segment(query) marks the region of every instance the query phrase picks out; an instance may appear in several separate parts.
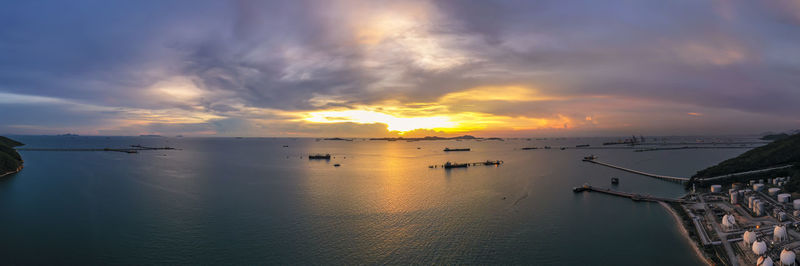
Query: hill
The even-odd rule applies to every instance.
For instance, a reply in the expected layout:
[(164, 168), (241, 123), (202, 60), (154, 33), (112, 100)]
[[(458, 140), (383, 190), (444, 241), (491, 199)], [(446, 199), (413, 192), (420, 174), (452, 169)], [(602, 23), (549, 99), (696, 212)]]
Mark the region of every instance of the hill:
[(20, 155), (13, 147), (24, 145), (24, 144), (6, 137), (0, 136), (0, 176), (3, 176), (15, 172), (19, 171), (22, 167), (23, 163), (22, 159)]
[(22, 143), (9, 138), (2, 136), (0, 136), (0, 145), (4, 145), (10, 147), (15, 147), (25, 145)]
[(762, 140), (777, 140), (785, 138), (790, 136), (789, 134), (783, 133), (779, 133), (777, 134), (768, 134), (760, 138)]
[[(799, 165), (800, 161), (800, 134), (793, 134), (777, 140), (761, 147), (756, 148), (746, 152), (739, 156), (722, 162), (716, 165), (697, 172), (692, 178), (693, 180), (734, 173), (767, 168), (776, 166), (792, 164)], [(786, 174), (795, 175), (798, 167), (794, 167)]]

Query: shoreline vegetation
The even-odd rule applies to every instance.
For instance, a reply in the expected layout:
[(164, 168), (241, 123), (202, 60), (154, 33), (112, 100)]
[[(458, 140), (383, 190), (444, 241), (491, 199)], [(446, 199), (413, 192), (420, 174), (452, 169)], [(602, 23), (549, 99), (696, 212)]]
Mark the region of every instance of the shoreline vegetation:
[(17, 173), (23, 169), (23, 164), (24, 162), (19, 154), (14, 147), (25, 145), (23, 143), (13, 140), (3, 136), (0, 136), (0, 177), (5, 177)]
[(778, 139), (766, 145), (752, 149), (736, 157), (724, 161), (718, 164), (699, 171), (694, 175), (690, 179), (685, 188), (689, 188), (694, 184), (705, 186), (710, 185), (702, 179), (715, 176), (722, 176), (739, 172), (745, 172), (757, 169), (764, 169), (777, 166), (788, 165), (795, 165), (790, 168), (762, 173), (737, 176), (732, 178), (714, 183), (724, 185), (756, 179), (767, 178), (777, 175), (782, 176), (792, 176), (793, 178), (786, 184), (785, 188), (787, 192), (796, 192), (800, 191), (800, 133), (798, 133)]

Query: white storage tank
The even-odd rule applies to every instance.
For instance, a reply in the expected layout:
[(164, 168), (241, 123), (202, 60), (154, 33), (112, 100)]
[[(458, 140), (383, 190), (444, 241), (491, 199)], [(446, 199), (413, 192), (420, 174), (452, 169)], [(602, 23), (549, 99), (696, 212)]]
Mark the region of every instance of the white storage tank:
[(718, 193), (722, 192), (722, 186), (720, 185), (712, 185), (711, 188), (711, 192), (714, 193)]
[(785, 249), (780, 253), (780, 261), (782, 265), (794, 265), (795, 263), (796, 258), (796, 254), (792, 251)]
[(791, 194), (785, 193), (781, 194), (778, 194), (777, 196), (778, 202), (784, 203), (788, 203), (790, 200)]
[(758, 201), (754, 203), (755, 206), (754, 211), (758, 217), (759, 216), (765, 215), (764, 202), (757, 200)]
[(771, 196), (776, 196), (781, 189), (779, 188), (769, 188), (768, 190), (768, 194)]
[(752, 251), (757, 255), (761, 255), (765, 253), (767, 249), (765, 242), (761, 241), (757, 241), (752, 244)]
[(751, 244), (756, 241), (757, 237), (755, 232), (751, 231), (748, 230), (747, 232), (746, 230), (742, 237), (744, 242), (747, 244)]
[(755, 198), (756, 197), (752, 196), (753, 195), (747, 197), (747, 204), (748, 208), (752, 209), (754, 207), (753, 205)]
[(756, 191), (762, 191), (764, 187), (764, 184), (757, 183), (759, 184), (754, 184), (753, 186), (753, 190)]
[(773, 234), (773, 241), (778, 242), (784, 241), (788, 239), (788, 238), (785, 226), (781, 226), (777, 225), (774, 227)]
[(731, 204), (735, 204), (738, 203), (739, 194), (737, 193), (734, 193), (730, 194), (730, 200)]
[(793, 206), (795, 210), (800, 210), (800, 199), (795, 199), (793, 202)]
[(768, 257), (767, 257), (762, 256), (757, 259), (757, 266), (774, 266), (772, 259)]
[(727, 214), (722, 217), (722, 221), (721, 221), (723, 228), (730, 229), (732, 229), (736, 227), (736, 222), (734, 216), (729, 214)]

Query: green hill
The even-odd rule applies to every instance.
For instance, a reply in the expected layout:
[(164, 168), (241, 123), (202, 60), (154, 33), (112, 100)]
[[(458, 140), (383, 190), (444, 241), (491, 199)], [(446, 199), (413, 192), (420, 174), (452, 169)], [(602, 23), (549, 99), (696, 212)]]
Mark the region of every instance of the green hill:
[(0, 176), (1, 176), (7, 173), (16, 171), (21, 168), (23, 163), (22, 159), (20, 155), (13, 147), (24, 145), (24, 144), (14, 140), (1, 136), (0, 137)]
[[(693, 180), (734, 173), (767, 168), (781, 165), (794, 164), (800, 167), (800, 138), (800, 134), (794, 134), (777, 140), (764, 146), (756, 148), (746, 152), (739, 156), (722, 162), (716, 165), (697, 172), (692, 178)], [(793, 167), (787, 174), (795, 175), (797, 171), (797, 167)]]

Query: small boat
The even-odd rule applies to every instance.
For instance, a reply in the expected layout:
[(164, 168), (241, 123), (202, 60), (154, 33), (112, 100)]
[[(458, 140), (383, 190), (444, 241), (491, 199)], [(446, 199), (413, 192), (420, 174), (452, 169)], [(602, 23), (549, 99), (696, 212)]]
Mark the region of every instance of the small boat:
[(332, 165), (335, 167), (339, 167), (341, 165), (337, 163), (337, 164)]
[(467, 163), (463, 163), (463, 164), (447, 162), (442, 166), (447, 169), (454, 168), (465, 168), (469, 166)]
[(591, 156), (587, 156), (583, 158), (583, 161), (592, 161), (598, 158), (598, 157), (594, 155), (589, 155)]
[(499, 165), (503, 163), (503, 161), (498, 160), (494, 161), (488, 160), (482, 163), (485, 165)]
[(448, 148), (446, 147), (443, 151), (447, 152), (454, 151), (469, 151), (472, 149), (468, 148), (453, 148), (455, 149)]
[(288, 145), (283, 145), (284, 148), (289, 147)]
[(538, 149), (537, 147), (523, 147), (522, 150), (533, 150)]
[(544, 146), (544, 149), (551, 149), (551, 147), (549, 146)]
[(566, 150), (566, 147), (561, 147), (560, 150)]
[(576, 145), (575, 147), (581, 148), (582, 147), (588, 147), (591, 145), (587, 144), (584, 144), (580, 145)]
[(618, 184), (619, 182), (619, 178), (613, 177), (615, 178), (611, 178), (611, 183), (614, 184)]
[(313, 155), (308, 155), (309, 159), (322, 159), (329, 160), (331, 159), (331, 155), (329, 154), (321, 155), (323, 154), (317, 154)]

